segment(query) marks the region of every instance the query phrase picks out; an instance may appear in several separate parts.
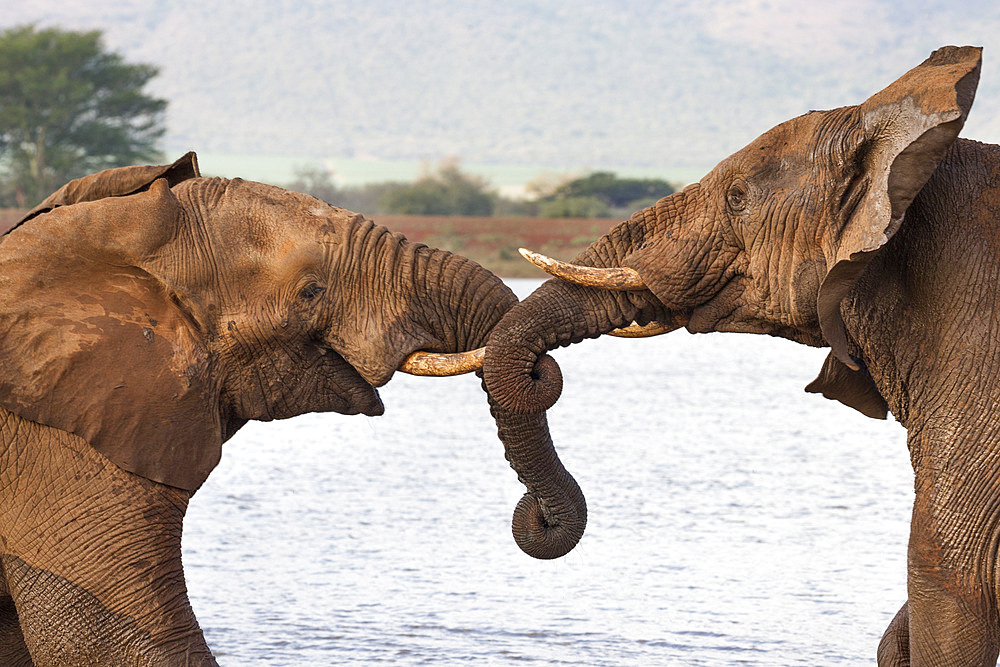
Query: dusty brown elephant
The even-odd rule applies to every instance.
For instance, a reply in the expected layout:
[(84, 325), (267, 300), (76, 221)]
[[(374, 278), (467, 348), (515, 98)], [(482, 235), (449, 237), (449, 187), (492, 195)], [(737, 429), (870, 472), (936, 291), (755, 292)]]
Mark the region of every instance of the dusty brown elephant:
[[(200, 177), (193, 153), (170, 165), (114, 169), (71, 182), (36, 208), (0, 242), (0, 647), (0, 665), (215, 665), (189, 604), (181, 562), (181, 525), (189, 500), (219, 460), (222, 444), (249, 420), (281, 419), (316, 410), (379, 416), (384, 410), (377, 391), (399, 369), (420, 374), (450, 374), (477, 368), (475, 349), (517, 299), (497, 277), (465, 258), (414, 243), (361, 217), (311, 197), (255, 182)], [(501, 424), (543, 431), (544, 415), (529, 419), (493, 408)]]
[[(494, 401), (522, 415), (546, 410), (562, 389), (559, 373), (534, 369), (547, 350), (611, 332), (637, 335), (661, 333), (683, 327), (694, 333), (714, 331), (764, 333), (831, 350), (818, 378), (806, 388), (880, 419), (890, 412), (905, 427), (916, 481), (908, 561), (908, 599), (886, 632), (878, 650), (879, 665), (994, 665), (1000, 644), (997, 559), (1000, 542), (1000, 286), (1000, 147), (957, 138), (972, 104), (980, 72), (980, 48), (947, 46), (860, 105), (809, 113), (779, 125), (721, 163), (702, 180), (632, 215), (569, 264), (525, 253), (560, 279), (550, 280), (505, 315), (488, 340), (483, 379)], [(563, 517), (548, 508), (534, 517), (540, 535), (559, 530)]]

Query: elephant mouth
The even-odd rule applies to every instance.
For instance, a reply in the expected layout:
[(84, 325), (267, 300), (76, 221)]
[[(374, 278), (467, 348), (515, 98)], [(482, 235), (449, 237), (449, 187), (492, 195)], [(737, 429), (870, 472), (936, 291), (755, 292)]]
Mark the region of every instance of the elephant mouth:
[(728, 281), (708, 300), (690, 310), (687, 319), (686, 327), (690, 333), (707, 333), (726, 330), (725, 323), (736, 320), (735, 315), (741, 308), (741, 298), (745, 291), (745, 283), (736, 276)]
[(385, 411), (384, 405), (377, 390), (369, 385), (369, 391), (365, 392), (364, 400), (360, 401), (352, 401), (348, 410), (342, 411), (338, 411), (344, 414), (361, 414), (371, 417), (375, 417), (383, 415)]
[(433, 350), (436, 345), (426, 336), (419, 336), (409, 340), (399, 341), (393, 345), (383, 348), (381, 362), (365, 363), (363, 359), (356, 364), (351, 364), (355, 371), (369, 384), (374, 388), (381, 387), (388, 383), (396, 372), (407, 366), (408, 360), (422, 351)]
[(718, 326), (725, 318), (728, 313), (711, 302), (692, 310), (687, 322), (686, 327), (689, 332), (694, 334), (701, 333), (709, 333), (718, 331)]
[(761, 315), (763, 308), (747, 298), (747, 278), (737, 277), (728, 282), (713, 298), (691, 310), (686, 325), (687, 330), (691, 333), (707, 333), (718, 332), (766, 334), (787, 339), (811, 346), (826, 346), (825, 341), (814, 333), (808, 326), (802, 327), (789, 323), (779, 323), (772, 319)]
[(325, 361), (328, 390), (327, 389), (327, 410), (347, 415), (361, 414), (372, 417), (381, 416), (385, 409), (376, 387), (362, 376), (355, 367), (336, 351), (327, 349), (322, 355)]

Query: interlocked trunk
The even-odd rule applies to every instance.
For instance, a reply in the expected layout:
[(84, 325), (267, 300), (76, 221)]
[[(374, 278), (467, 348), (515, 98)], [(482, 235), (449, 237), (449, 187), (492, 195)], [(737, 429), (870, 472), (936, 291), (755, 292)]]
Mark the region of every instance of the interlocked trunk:
[[(560, 462), (548, 433), (545, 411), (555, 403), (561, 391), (562, 379), (557, 365), (545, 352), (556, 348), (598, 336), (637, 321), (642, 325), (663, 316), (664, 311), (647, 292), (614, 292), (575, 285), (551, 279), (506, 315), (495, 328), (487, 347), (484, 363), (484, 385), (489, 393), (494, 416), (510, 462), (529, 491), (519, 504), (514, 517), (514, 536), (523, 551), (537, 558), (555, 558), (564, 555), (580, 540), (586, 524), (586, 502), (578, 485)], [(600, 267), (617, 266), (634, 249), (643, 232), (636, 220), (618, 226), (590, 248), (573, 263)]]

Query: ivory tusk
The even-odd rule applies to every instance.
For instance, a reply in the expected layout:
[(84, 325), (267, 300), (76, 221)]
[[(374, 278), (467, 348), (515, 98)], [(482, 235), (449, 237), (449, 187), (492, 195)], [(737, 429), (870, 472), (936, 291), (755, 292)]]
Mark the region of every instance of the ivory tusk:
[(458, 375), (482, 369), (485, 347), (466, 352), (445, 354), (417, 351), (408, 356), (400, 366), (398, 370), (412, 375), (441, 377), (446, 376)]
[(626, 338), (642, 338), (655, 336), (665, 334), (676, 330), (678, 327), (674, 325), (669, 325), (658, 322), (652, 322), (643, 326), (634, 323), (629, 326), (616, 329), (608, 333), (607, 335)]
[(617, 267), (605, 268), (581, 266), (557, 260), (521, 247), (518, 251), (523, 257), (549, 274), (572, 283), (590, 287), (619, 291), (638, 290), (645, 289), (645, 285), (637, 271), (627, 267)]

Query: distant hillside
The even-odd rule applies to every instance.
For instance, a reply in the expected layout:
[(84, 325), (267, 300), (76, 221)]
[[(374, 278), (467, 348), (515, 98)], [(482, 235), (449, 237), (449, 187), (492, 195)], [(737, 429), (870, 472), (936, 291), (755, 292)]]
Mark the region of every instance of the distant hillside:
[(1000, 3), (982, 0), (960, 3), (942, 0), (901, 3), (894, 0), (847, 0), (835, 2), (700, 0), (607, 2), (600, 0), (564, 0), (473, 3), (458, 0), (248, 1), (34, 0), (5, 3), (0, 28), (24, 23), (104, 30), (109, 44), (130, 59), (162, 67), (153, 91), (171, 100), (166, 147), (171, 153), (190, 149), (211, 153), (421, 160), (457, 155), (466, 162), (568, 166), (709, 167), (776, 123), (814, 108), (830, 108), (858, 102), (922, 61), (932, 49), (947, 43), (973, 43), (987, 47), (980, 92), (965, 135), (1000, 142)]

